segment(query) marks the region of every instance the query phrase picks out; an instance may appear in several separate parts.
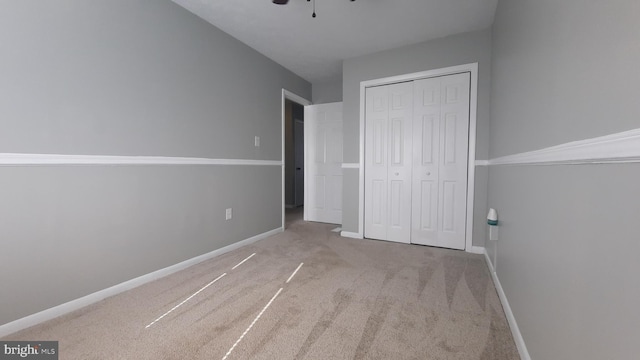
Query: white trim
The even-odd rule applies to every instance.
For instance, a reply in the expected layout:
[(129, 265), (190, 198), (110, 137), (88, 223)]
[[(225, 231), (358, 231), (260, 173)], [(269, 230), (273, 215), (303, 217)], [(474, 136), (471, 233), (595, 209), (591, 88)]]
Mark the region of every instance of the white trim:
[(520, 165), (524, 164), (531, 165), (557, 165), (603, 163), (633, 163), (640, 162), (640, 128), (631, 130), (593, 138), (577, 141), (570, 142), (559, 145), (538, 150), (500, 157), (489, 160), (489, 165)]
[(471, 253), (473, 246), (472, 242), (473, 228), (473, 222), (475, 179), (475, 154), (476, 148), (477, 98), (478, 70), (478, 62), (456, 66), (378, 79), (363, 81), (360, 84), (360, 155), (359, 159), (360, 163), (359, 170), (359, 221), (358, 234), (360, 238), (364, 237), (364, 154), (365, 128), (365, 88), (370, 87), (415, 80), (439, 76), (443, 76), (465, 72), (469, 72), (471, 77), (470, 90), (470, 101), (468, 165), (466, 230), (465, 239), (465, 249)]
[(412, 73), (382, 78), (369, 80), (361, 82), (361, 87), (369, 87), (403, 82), (414, 81), (414, 80), (440, 76), (454, 74), (471, 71), (474, 65), (477, 71), (477, 63), (466, 64), (430, 70)]
[(282, 165), (282, 161), (276, 160), (225, 159), (200, 158), (190, 157), (137, 156), (86, 155), (39, 154), (9, 153), (0, 153), (0, 165), (109, 165), (255, 165), (278, 166)]
[(360, 119), (359, 130), (359, 195), (358, 217), (359, 221), (357, 237), (359, 238), (364, 238), (364, 208), (365, 186), (365, 173), (364, 169), (365, 161), (365, 124), (366, 102), (366, 86), (362, 81), (360, 84), (360, 108), (359, 115)]
[(361, 234), (353, 232), (341, 231), (340, 234), (340, 236), (345, 237), (359, 239), (363, 239), (363, 237)]
[[(294, 93), (283, 88), (281, 95), (281, 166), (281, 177), (282, 181), (281, 188), (282, 198), (281, 205), (281, 224), (283, 230), (285, 227), (285, 100), (290, 100), (304, 106), (313, 104), (312, 102)], [(306, 174), (306, 170), (304, 182), (307, 183)], [(306, 203), (306, 189), (305, 192), (305, 196), (304, 203)], [(306, 206), (303, 211), (306, 213)], [(306, 148), (306, 141), (305, 146)]]
[(204, 254), (138, 277), (65, 303), (39, 312), (22, 318), (0, 326), (0, 338), (24, 329), (66, 314), (123, 292), (164, 277), (182, 270), (199, 263), (251, 244), (283, 231), (283, 227), (269, 231)]
[(283, 88), (282, 90), (283, 92), (283, 97), (294, 102), (304, 106), (311, 105), (313, 105), (311, 101), (305, 98)]
[(470, 88), (470, 102), (469, 125), (468, 150), (468, 159), (467, 200), (466, 204), (467, 208), (466, 229), (466, 243), (465, 249), (469, 252), (473, 252), (473, 231), (475, 188), (475, 166), (476, 154), (477, 122), (477, 105), (478, 63), (462, 66), (470, 72), (471, 79)]
[(489, 269), (490, 273), (494, 273), (495, 271), (495, 269), (491, 261), (487, 251), (485, 247), (483, 253), (484, 254), (487, 265)]
[(492, 264), (489, 256), (485, 248), (484, 253), (485, 259), (488, 267), (494, 284), (510, 327), (512, 335), (520, 356), (521, 360), (531, 360), (530, 356), (523, 338), (518, 326), (514, 315), (510, 306), (507, 298)]
[(482, 253), (484, 254), (484, 258), (487, 262), (487, 266), (489, 267), (489, 272), (492, 273), (496, 272), (496, 268), (494, 267), (488, 252), (487, 253), (487, 248), (484, 248), (484, 250)]
[(475, 254), (483, 254), (486, 252), (484, 247), (477, 246), (473, 246), (467, 250), (467, 252)]
[(488, 166), (489, 164), (489, 160), (476, 160), (475, 162), (475, 166)]
[(342, 163), (341, 167), (343, 168), (341, 169), (358, 169), (360, 168), (360, 164), (358, 163)]
[(304, 157), (303, 180), (305, 185), (303, 191), (304, 191), (303, 212), (303, 221), (308, 221), (309, 213), (309, 206), (307, 206), (307, 200), (310, 199), (309, 185), (308, 179), (310, 179), (309, 169), (307, 156), (309, 155), (309, 151), (307, 151), (307, 147), (310, 141), (309, 139), (311, 126), (310, 125), (309, 119), (312, 118), (311, 113), (311, 108), (305, 106), (304, 111), (304, 117), (307, 122), (307, 126), (304, 127), (304, 132), (303, 136), (304, 140)]

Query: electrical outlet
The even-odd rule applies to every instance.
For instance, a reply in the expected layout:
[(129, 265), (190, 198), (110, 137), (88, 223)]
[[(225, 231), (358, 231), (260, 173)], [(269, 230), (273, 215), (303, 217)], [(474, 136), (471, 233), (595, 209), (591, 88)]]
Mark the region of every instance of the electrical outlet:
[(260, 138), (259, 136), (255, 136), (255, 141), (254, 139), (255, 147), (260, 147)]
[(228, 220), (232, 219), (232, 208), (227, 208), (226, 211), (225, 215), (225, 219)]

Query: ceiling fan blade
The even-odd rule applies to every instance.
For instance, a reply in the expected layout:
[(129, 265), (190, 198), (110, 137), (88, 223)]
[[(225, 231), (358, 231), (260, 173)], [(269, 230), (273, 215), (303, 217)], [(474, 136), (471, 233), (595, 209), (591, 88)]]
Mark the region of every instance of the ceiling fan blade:
[(272, 0), (273, 3), (276, 4), (280, 5), (284, 5), (288, 3), (288, 0)]

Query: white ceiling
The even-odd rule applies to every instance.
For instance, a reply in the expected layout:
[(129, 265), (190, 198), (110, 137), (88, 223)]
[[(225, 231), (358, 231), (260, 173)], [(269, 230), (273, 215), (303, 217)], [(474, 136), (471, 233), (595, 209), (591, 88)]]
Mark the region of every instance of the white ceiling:
[(492, 24), (498, 0), (357, 0), (353, 2), (346, 0), (315, 0), (317, 17), (312, 19), (312, 3), (305, 0), (290, 0), (288, 5), (274, 5), (271, 0), (173, 0), (177, 3), (312, 83), (333, 81), (342, 78), (342, 60), (454, 34), (483, 29)]

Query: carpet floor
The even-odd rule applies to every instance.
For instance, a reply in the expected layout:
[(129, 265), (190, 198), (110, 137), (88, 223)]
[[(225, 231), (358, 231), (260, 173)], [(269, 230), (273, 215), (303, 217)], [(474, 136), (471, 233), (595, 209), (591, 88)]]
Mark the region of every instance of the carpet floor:
[(447, 359), (511, 360), (519, 358), (507, 321), (483, 257), (459, 251), (378, 241), (343, 238), (331, 231), (335, 225), (302, 222), (298, 214), (292, 214), (285, 232), (215, 258), (39, 325), (8, 336), (2, 340), (58, 340), (60, 359), (418, 359)]

